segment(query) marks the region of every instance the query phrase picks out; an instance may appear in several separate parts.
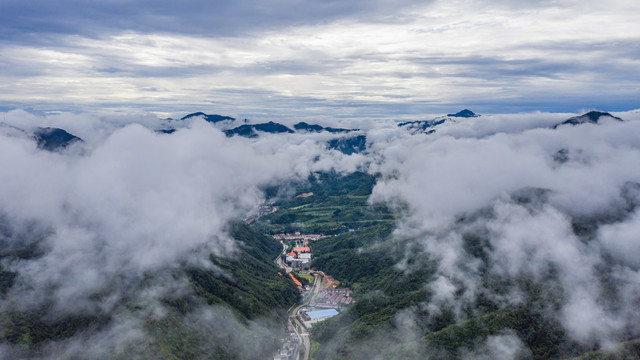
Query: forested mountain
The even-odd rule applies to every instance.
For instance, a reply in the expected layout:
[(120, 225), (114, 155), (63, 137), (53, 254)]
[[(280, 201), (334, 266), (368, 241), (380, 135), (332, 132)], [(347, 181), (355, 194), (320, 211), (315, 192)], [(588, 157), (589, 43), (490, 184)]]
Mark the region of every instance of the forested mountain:
[(328, 148), (330, 149), (337, 150), (347, 155), (365, 152), (366, 148), (366, 135), (358, 135), (349, 137), (347, 136), (333, 139), (328, 142)]
[[(86, 348), (102, 358), (184, 359), (189, 358), (262, 359), (264, 349), (275, 352), (280, 345), (279, 338), (283, 334), (286, 309), (298, 301), (299, 293), (291, 281), (279, 275), (273, 260), (281, 250), (281, 245), (272, 239), (256, 232), (243, 223), (233, 223), (229, 232), (236, 241), (238, 249), (232, 257), (209, 256), (209, 264), (195, 265), (185, 264), (176, 268), (146, 274), (140, 280), (123, 273), (118, 283), (103, 289), (95, 295), (96, 306), (101, 299), (114, 298), (106, 312), (98, 307), (80, 312), (56, 312), (51, 304), (28, 309), (18, 304), (4, 307), (0, 319), (0, 343), (13, 344), (5, 355), (9, 358), (49, 358), (61, 356), (72, 350), (76, 343), (101, 338), (114, 331), (133, 331), (132, 339), (120, 339), (127, 346), (119, 349), (102, 349)], [(27, 243), (22, 247), (4, 250), (0, 254), (1, 263), (10, 265), (14, 262), (32, 259), (41, 255), (40, 247), (45, 246), (47, 233), (28, 239), (29, 233), (20, 233), (3, 223), (3, 236), (24, 237)], [(11, 291), (22, 291), (20, 274), (0, 267), (0, 296), (14, 295)], [(249, 340), (257, 343), (254, 349), (245, 345)], [(121, 322), (128, 323), (132, 328), (119, 328)]]
[(78, 137), (73, 135), (62, 129), (56, 128), (38, 128), (34, 133), (39, 148), (50, 151), (54, 151), (63, 149), (74, 143), (83, 141)]
[[(587, 344), (575, 341), (561, 323), (561, 309), (566, 303), (567, 291), (553, 266), (549, 266), (542, 277), (523, 274), (507, 276), (490, 271), (495, 260), (490, 256), (493, 241), (491, 230), (486, 227), (496, 215), (493, 209), (487, 208), (458, 220), (455, 232), (461, 234), (461, 246), (458, 250), (478, 270), (480, 277), (468, 283), (463, 282), (451, 284), (455, 302), (442, 302), (438, 295), (445, 289), (433, 287), (439, 283), (438, 267), (443, 264), (421, 251), (422, 245), (410, 237), (397, 235), (391, 226), (372, 227), (315, 242), (311, 245), (315, 255), (314, 267), (332, 275), (345, 286), (353, 288), (359, 301), (343, 314), (314, 326), (313, 333), (316, 344), (315, 359), (336, 359), (467, 358), (471, 349), (478, 349), (491, 338), (510, 338), (514, 335), (524, 343), (511, 343), (516, 358), (550, 359), (577, 357), (592, 350), (597, 343)], [(510, 201), (534, 213), (543, 206), (547, 192), (541, 189), (523, 189), (512, 194)], [(584, 232), (585, 222), (610, 223), (622, 220), (605, 214), (587, 219), (577, 217), (573, 220), (575, 236), (581, 237), (587, 242), (594, 231)], [(602, 301), (612, 304), (622, 301), (616, 280), (606, 275), (608, 270), (603, 267), (601, 280), (610, 287), (611, 292), (603, 296)], [(638, 345), (634, 342), (611, 353), (593, 353), (594, 358), (614, 357), (624, 355), (633, 357)], [(628, 204), (622, 215), (634, 210), (636, 205)], [(517, 302), (508, 300), (517, 295)]]

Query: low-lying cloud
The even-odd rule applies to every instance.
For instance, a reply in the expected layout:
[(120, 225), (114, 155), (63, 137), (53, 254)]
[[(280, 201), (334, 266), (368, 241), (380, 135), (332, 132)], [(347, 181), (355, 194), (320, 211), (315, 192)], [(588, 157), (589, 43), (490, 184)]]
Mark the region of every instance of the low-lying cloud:
[[(496, 116), (483, 126), (484, 117), (460, 120), (458, 124), (440, 128), (433, 134), (408, 136), (394, 132), (392, 136), (378, 136), (375, 145), (380, 159), (371, 169), (382, 174), (371, 200), (395, 203), (405, 216), (396, 232), (416, 239), (428, 256), (437, 259), (439, 264), (436, 276), (427, 284), (435, 292), (428, 306), (433, 312), (444, 306), (455, 306), (458, 321), (466, 320), (470, 314), (461, 310), (481, 295), (488, 296), (481, 280), (489, 276), (515, 279), (522, 276), (559, 287), (554, 289), (557, 302), (548, 303), (547, 316), (560, 322), (571, 339), (579, 343), (604, 346), (638, 335), (639, 316), (635, 305), (640, 299), (640, 268), (637, 261), (638, 197), (637, 189), (640, 182), (640, 143), (637, 138), (640, 128), (636, 113), (621, 114), (625, 122), (603, 122), (598, 125), (562, 126), (555, 130), (548, 128), (554, 117), (539, 114)], [(474, 236), (484, 241), (485, 258), (479, 258), (465, 251), (465, 239)], [(492, 294), (504, 307), (525, 301), (520, 291), (513, 289), (506, 295)], [(510, 342), (511, 337), (498, 337), (489, 340), (473, 357)], [(562, 150), (569, 157), (562, 161), (553, 156)], [(518, 120), (530, 125), (513, 125)], [(500, 131), (502, 121), (506, 131)]]
[[(0, 312), (38, 313), (43, 320), (69, 316), (87, 316), (97, 319), (97, 324), (70, 338), (44, 344), (37, 350), (45, 356), (68, 358), (80, 353), (101, 358), (113, 348), (117, 353), (142, 354), (151, 347), (148, 321), (168, 317), (161, 300), (193, 295), (189, 282), (174, 271), (188, 266), (206, 269), (230, 277), (207, 260), (211, 254), (225, 258), (234, 258), (238, 243), (228, 235), (229, 222), (250, 216), (264, 199), (263, 188), (290, 179), (305, 179), (313, 171), (351, 172), (363, 164), (364, 156), (348, 156), (326, 148), (327, 134), (280, 135), (251, 139), (227, 136), (220, 130), (198, 118), (172, 123), (178, 130), (171, 134), (160, 134), (153, 130), (167, 127), (168, 121), (145, 115), (135, 121), (130, 117), (63, 114), (40, 116), (13, 110), (3, 116), (5, 121), (0, 131), (0, 218), (3, 232), (0, 244), (4, 249), (17, 249), (32, 245), (35, 256), (3, 258), (2, 270), (17, 273), (13, 285), (0, 300)], [(203, 306), (190, 322), (209, 329), (211, 335), (197, 344), (226, 343), (232, 352), (243, 358), (261, 358), (263, 348), (273, 348), (272, 337), (283, 329), (259, 320), (244, 322), (229, 311)], [(63, 128), (85, 140), (57, 152), (43, 151), (29, 134), (42, 126)], [(251, 348), (245, 346), (245, 338), (268, 333)], [(28, 352), (4, 344), (6, 353), (26, 357)], [(131, 305), (143, 307), (144, 311), (132, 311)], [(194, 327), (184, 330), (197, 333)]]
[[(535, 281), (549, 281), (559, 298), (543, 312), (560, 323), (574, 342), (603, 346), (638, 335), (640, 318), (636, 310), (640, 295), (640, 249), (637, 242), (640, 171), (639, 113), (635, 112), (616, 114), (627, 121), (550, 128), (571, 114), (537, 114), (480, 116), (437, 128), (435, 134), (412, 134), (395, 126), (373, 126), (366, 131), (368, 152), (348, 156), (326, 147), (326, 141), (336, 136), (324, 133), (264, 135), (254, 139), (225, 136), (223, 132), (197, 117), (181, 125), (170, 135), (153, 132), (168, 123), (150, 116), (130, 124), (130, 118), (62, 114), (43, 117), (18, 111), (6, 113), (6, 124), (28, 131), (38, 126), (60, 126), (84, 139), (79, 151), (48, 152), (39, 149), (29, 136), (13, 131), (0, 132), (0, 211), (16, 236), (4, 237), (6, 248), (24, 246), (25, 238), (17, 235), (26, 229), (37, 235), (41, 257), (3, 262), (2, 266), (19, 274), (0, 307), (37, 308), (47, 303), (59, 312), (72, 313), (121, 311), (117, 300), (128, 296), (153, 304), (162, 294), (188, 292), (179, 279), (146, 290), (132, 289), (147, 273), (166, 273), (181, 264), (204, 266), (207, 255), (233, 256), (236, 244), (227, 233), (228, 221), (248, 216), (264, 198), (263, 187), (291, 179), (305, 179), (310, 172), (332, 170), (343, 172), (365, 169), (379, 177), (370, 200), (395, 206), (401, 216), (396, 234), (413, 239), (426, 256), (439, 261), (436, 275), (425, 283), (434, 294), (425, 307), (433, 315), (444, 308), (452, 309), (460, 322), (472, 315), (462, 309), (483, 294), (504, 307), (525, 303), (526, 294), (516, 288), (499, 294), (483, 287), (483, 277), (513, 278), (526, 277)], [(474, 358), (515, 358), (529, 354), (525, 341), (512, 332), (489, 336), (467, 355)], [(408, 340), (406, 346), (415, 353), (426, 351), (410, 312), (403, 312), (394, 319), (405, 332), (393, 336)], [(116, 332), (131, 334), (134, 346), (140, 326), (134, 320), (103, 329), (105, 342)], [(464, 251), (467, 235), (473, 234), (486, 243), (484, 258)], [(202, 324), (231, 316), (202, 308)], [(75, 338), (55, 349), (64, 355), (76, 352)], [(236, 347), (252, 358), (260, 349), (243, 349), (239, 342)], [(159, 312), (148, 316), (162, 316), (161, 307), (149, 306)], [(237, 325), (241, 335), (245, 324)]]

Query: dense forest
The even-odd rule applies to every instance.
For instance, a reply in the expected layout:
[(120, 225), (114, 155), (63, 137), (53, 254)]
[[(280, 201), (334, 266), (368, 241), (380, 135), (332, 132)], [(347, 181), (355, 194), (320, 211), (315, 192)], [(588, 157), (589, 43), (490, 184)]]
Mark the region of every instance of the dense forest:
[[(479, 357), (488, 339), (510, 339), (505, 343), (515, 351), (511, 355), (516, 358), (553, 359), (580, 357), (591, 359), (612, 358), (638, 359), (639, 354), (637, 341), (625, 342), (606, 351), (593, 351), (601, 346), (597, 340), (578, 342), (571, 338), (562, 324), (560, 310), (566, 302), (568, 289), (563, 288), (557, 268), (551, 263), (543, 276), (502, 276), (490, 270), (492, 260), (489, 253), (492, 249), (488, 224), (496, 215), (488, 208), (458, 219), (456, 227), (462, 238), (462, 246), (458, 250), (464, 253), (470, 264), (476, 264), (479, 278), (472, 283), (455, 283), (454, 293), (455, 303), (438, 301), (436, 291), (427, 284), (437, 284), (438, 261), (431, 257), (415, 239), (395, 233), (391, 225), (370, 227), (312, 243), (312, 250), (316, 256), (313, 266), (333, 276), (345, 286), (352, 288), (358, 301), (339, 316), (313, 326), (312, 332), (315, 342), (314, 359), (346, 359), (467, 358), (472, 351)], [(593, 226), (589, 225), (614, 221), (616, 217), (611, 214), (603, 214), (599, 217), (577, 218), (573, 220), (573, 231), (585, 241), (593, 234)], [(525, 189), (512, 194), (511, 201), (515, 204), (531, 209), (542, 206), (546, 192), (539, 189)], [(602, 281), (609, 291), (601, 300), (614, 306), (620, 301), (618, 285), (615, 280), (606, 276), (606, 269), (602, 269)], [(473, 296), (469, 296), (469, 285), (477, 286)], [(634, 330), (630, 329), (627, 339), (634, 339)], [(517, 301), (508, 300), (515, 293), (518, 297)], [(512, 339), (519, 339), (509, 344)]]

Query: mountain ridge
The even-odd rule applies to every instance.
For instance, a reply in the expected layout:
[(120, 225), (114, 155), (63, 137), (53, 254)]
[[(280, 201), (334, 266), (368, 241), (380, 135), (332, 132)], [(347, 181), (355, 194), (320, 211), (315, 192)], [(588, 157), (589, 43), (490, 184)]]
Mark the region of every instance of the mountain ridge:
[(273, 133), (294, 133), (294, 131), (284, 125), (270, 121), (266, 123), (254, 124), (247, 124), (239, 126), (235, 128), (223, 131), (227, 137), (231, 137), (237, 135), (250, 138), (254, 138), (259, 136), (258, 132)]
[(293, 126), (295, 130), (298, 130), (310, 132), (319, 132), (326, 131), (332, 133), (345, 133), (353, 131), (357, 131), (360, 129), (346, 129), (342, 128), (324, 127), (320, 125), (316, 124), (309, 124), (305, 122), (299, 122)]
[(82, 139), (60, 128), (46, 127), (38, 127), (34, 132), (33, 136), (37, 142), (38, 148), (52, 152), (62, 150), (75, 143), (80, 142), (84, 142)]
[(596, 124), (599, 122), (601, 117), (608, 117), (621, 122), (625, 120), (618, 117), (614, 116), (607, 112), (597, 111), (590, 111), (586, 113), (578, 116), (572, 117), (560, 123), (553, 126), (553, 130), (563, 125), (579, 125), (587, 123)]
[(228, 120), (233, 121), (237, 120), (236, 119), (232, 117), (214, 114), (209, 115), (202, 112), (194, 112), (196, 113), (192, 113), (185, 116), (180, 119), (181, 121), (186, 120), (193, 117), (203, 117), (205, 121), (212, 123), (215, 123), (224, 121)]
[(425, 120), (407, 121), (398, 123), (397, 126), (407, 129), (414, 133), (424, 132), (426, 134), (432, 134), (437, 130), (433, 129), (438, 126), (443, 124), (448, 121), (456, 121), (451, 118), (473, 118), (481, 116), (476, 114), (472, 111), (468, 109), (464, 109), (454, 114), (448, 114), (445, 116), (437, 117), (431, 120)]

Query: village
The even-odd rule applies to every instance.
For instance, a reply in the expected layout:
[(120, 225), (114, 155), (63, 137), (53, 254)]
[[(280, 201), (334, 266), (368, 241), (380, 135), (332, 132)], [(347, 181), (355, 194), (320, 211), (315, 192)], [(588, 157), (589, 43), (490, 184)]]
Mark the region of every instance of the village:
[(304, 359), (308, 359), (310, 346), (308, 330), (316, 323), (323, 321), (339, 314), (341, 309), (356, 302), (351, 296), (351, 290), (338, 288), (339, 282), (320, 271), (311, 270), (313, 256), (309, 243), (329, 236), (322, 234), (303, 234), (297, 232), (293, 234), (277, 234), (272, 237), (280, 241), (283, 246), (282, 253), (274, 260), (286, 274), (279, 273), (283, 276), (289, 276), (297, 286), (302, 295), (302, 304), (292, 307), (289, 312), (290, 317), (287, 323), (287, 330), (281, 349), (272, 359), (277, 360), (298, 360), (301, 355), (300, 344), (304, 349)]

